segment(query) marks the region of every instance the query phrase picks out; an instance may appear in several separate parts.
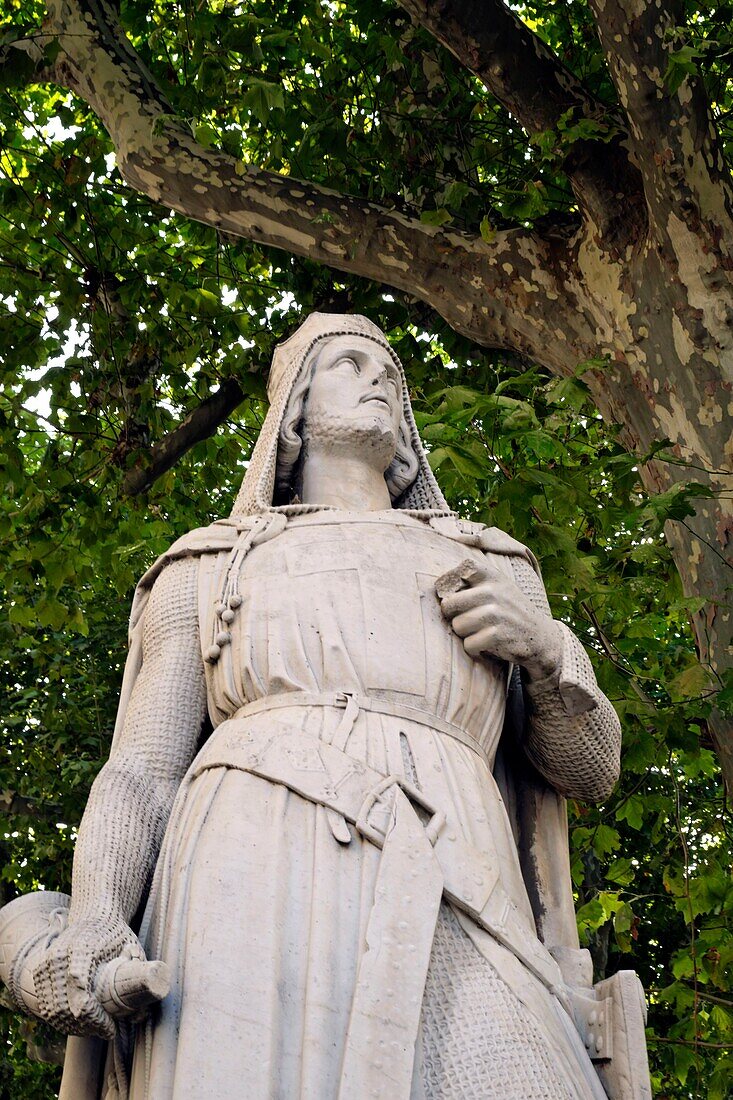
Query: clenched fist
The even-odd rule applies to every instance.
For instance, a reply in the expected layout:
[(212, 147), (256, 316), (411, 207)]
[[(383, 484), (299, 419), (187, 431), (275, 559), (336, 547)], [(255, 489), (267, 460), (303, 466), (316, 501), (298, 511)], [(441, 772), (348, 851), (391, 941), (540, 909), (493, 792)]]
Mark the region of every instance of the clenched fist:
[(109, 1008), (116, 1015), (124, 1014), (104, 993), (99, 980), (105, 965), (113, 960), (145, 960), (144, 952), (132, 930), (120, 919), (88, 918), (71, 923), (62, 933), (52, 940), (41, 960), (34, 969), (32, 978), (38, 1003), (37, 1014), (62, 1031), (73, 1034), (92, 1034), (111, 1039), (115, 1033), (115, 1023)]
[(437, 579), (436, 588), (443, 615), (450, 621), (453, 630), (462, 639), (466, 652), (475, 659), (482, 654), (524, 667), (531, 679), (540, 680), (552, 675), (559, 667), (562, 651), (561, 635), (554, 620), (538, 611), (519, 588), (505, 575), (486, 563), (480, 564), (467, 559), (461, 565)]

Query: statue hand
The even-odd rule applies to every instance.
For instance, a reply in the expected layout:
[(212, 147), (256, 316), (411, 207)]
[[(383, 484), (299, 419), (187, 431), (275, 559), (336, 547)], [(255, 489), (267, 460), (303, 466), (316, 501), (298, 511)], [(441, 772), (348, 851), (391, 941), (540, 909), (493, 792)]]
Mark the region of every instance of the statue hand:
[(134, 1014), (111, 1003), (109, 995), (98, 984), (106, 963), (119, 959), (145, 960), (145, 955), (136, 936), (125, 922), (118, 918), (93, 917), (75, 921), (51, 942), (44, 955), (33, 971), (33, 982), (38, 1003), (38, 1015), (67, 1034), (96, 1035), (110, 1039), (115, 1035), (115, 1022), (109, 1008), (117, 1015)]
[(474, 659), (483, 654), (524, 667), (532, 679), (541, 679), (555, 672), (561, 660), (562, 644), (560, 633), (554, 620), (538, 611), (519, 588), (506, 575), (488, 565), (467, 561), (437, 580), (436, 589), (443, 613), (458, 636), (462, 638), (465, 650)]

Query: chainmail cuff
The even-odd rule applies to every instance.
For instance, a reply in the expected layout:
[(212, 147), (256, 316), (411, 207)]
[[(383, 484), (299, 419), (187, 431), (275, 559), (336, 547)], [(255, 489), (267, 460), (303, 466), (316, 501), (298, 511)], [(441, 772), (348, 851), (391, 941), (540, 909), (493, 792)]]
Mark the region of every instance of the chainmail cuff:
[[(540, 680), (526, 681), (524, 686), (530, 705), (530, 715), (524, 748), (529, 758), (551, 785), (562, 794), (585, 801), (603, 801), (610, 793), (619, 775), (621, 732), (618, 717), (597, 684), (591, 663), (581, 644), (565, 624), (555, 621), (562, 638), (562, 654), (558, 667), (553, 674)], [(526, 559), (517, 556), (511, 558), (516, 583), (537, 609), (549, 616), (551, 612), (541, 579)]]
[(582, 645), (564, 623), (556, 621), (555, 625), (560, 633), (562, 641), (562, 653), (559, 665), (550, 675), (539, 680), (531, 680), (524, 684), (528, 693), (535, 703), (549, 692), (558, 692), (566, 713), (572, 717), (594, 710), (598, 705), (598, 690), (592, 665)]

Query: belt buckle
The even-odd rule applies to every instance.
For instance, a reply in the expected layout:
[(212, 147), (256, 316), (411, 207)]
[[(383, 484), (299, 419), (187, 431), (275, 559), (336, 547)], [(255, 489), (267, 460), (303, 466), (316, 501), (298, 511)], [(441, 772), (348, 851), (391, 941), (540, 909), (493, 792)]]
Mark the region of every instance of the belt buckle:
[(369, 709), (369, 698), (357, 692), (347, 691), (337, 691), (332, 697), (334, 706), (339, 709), (348, 709), (349, 705), (355, 706), (359, 710), (365, 710)]
[[(398, 786), (412, 803), (429, 815), (430, 820), (424, 827), (426, 836), (433, 847), (446, 822), (445, 814), (426, 798), (423, 792), (407, 780), (395, 774), (391, 774), (378, 783), (367, 795), (360, 809), (355, 825), (358, 832), (381, 849), (386, 838), (387, 830), (371, 824), (368, 819), (375, 806), (390, 789)], [(384, 805), (384, 812), (390, 812), (390, 806)]]

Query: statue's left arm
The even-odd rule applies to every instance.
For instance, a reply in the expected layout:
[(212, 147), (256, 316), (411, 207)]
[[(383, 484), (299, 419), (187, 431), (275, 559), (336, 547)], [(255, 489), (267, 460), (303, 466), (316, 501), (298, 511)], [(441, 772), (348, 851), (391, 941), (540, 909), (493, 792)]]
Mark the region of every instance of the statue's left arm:
[[(524, 749), (531, 761), (556, 790), (567, 796), (595, 802), (607, 798), (619, 777), (621, 730), (616, 712), (597, 684), (591, 663), (582, 645), (565, 624), (552, 620), (560, 639), (557, 664), (547, 675), (539, 676), (525, 672), (524, 684), (529, 703), (529, 724)], [(543, 582), (525, 558), (513, 557), (512, 562), (515, 582), (522, 593), (543, 616), (552, 618)]]
[(580, 643), (565, 625), (552, 619), (543, 583), (526, 557), (511, 555), (514, 585), (487, 560), (485, 566), (471, 566), (461, 579), (469, 586), (441, 597), (441, 608), (472, 658), (489, 655), (521, 667), (530, 713), (527, 735), (523, 748), (531, 761), (554, 788), (564, 795), (587, 801), (601, 801), (609, 795), (619, 774), (621, 733), (617, 715), (597, 685), (590, 661)]

